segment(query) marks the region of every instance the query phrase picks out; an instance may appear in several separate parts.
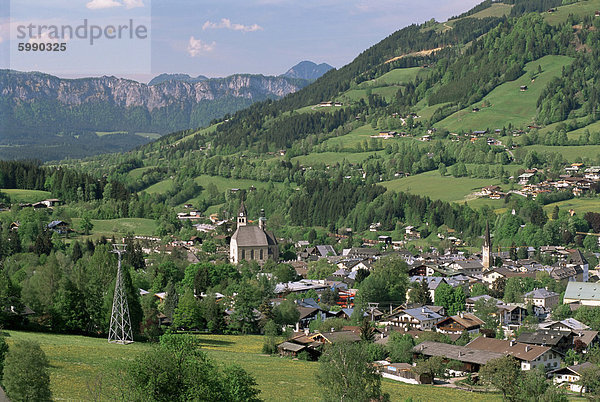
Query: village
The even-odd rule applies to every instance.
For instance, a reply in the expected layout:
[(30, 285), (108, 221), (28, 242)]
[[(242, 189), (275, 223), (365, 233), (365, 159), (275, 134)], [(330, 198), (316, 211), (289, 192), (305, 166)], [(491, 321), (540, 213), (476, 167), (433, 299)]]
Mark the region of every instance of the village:
[[(418, 231), (408, 225), (404, 240), (395, 243), (390, 236), (379, 236), (377, 241), (365, 242), (362, 247), (345, 248), (339, 256), (332, 245), (312, 245), (307, 241), (298, 241), (295, 245), (297, 260), (283, 262), (294, 268), (297, 280), (277, 283), (274, 290), (275, 298), (268, 301), (273, 309), (292, 299), (298, 314), (296, 322), (287, 324), (287, 339), (277, 345), (277, 351), (283, 357), (317, 360), (326, 345), (341, 342), (359, 342), (365, 340), (365, 327), (373, 344), (386, 348), (399, 336), (412, 337), (409, 361), (378, 360), (374, 362), (383, 377), (411, 384), (449, 383), (457, 387), (470, 387), (463, 382), (468, 375), (470, 384), (476, 384), (478, 371), (490, 361), (507, 355), (515, 358), (523, 372), (542, 368), (555, 384), (573, 392), (585, 392), (579, 382), (581, 371), (593, 365), (582, 358), (589, 353), (596, 353), (600, 343), (599, 332), (575, 318), (555, 319), (555, 311), (566, 308), (570, 313), (576, 313), (579, 309), (600, 306), (599, 271), (590, 265), (579, 250), (558, 246), (541, 247), (539, 251), (545, 261), (554, 261), (551, 265), (534, 260), (535, 248), (528, 249), (525, 258), (516, 258), (512, 252), (492, 252), (489, 227), (484, 234), (484, 244), (481, 252), (468, 256), (463, 252), (410, 252), (402, 247), (409, 239), (418, 237)], [(377, 264), (396, 259), (405, 262), (410, 285), (406, 293), (407, 302), (369, 303), (367, 308), (359, 308), (355, 303), (359, 290), (355, 287)], [(278, 259), (277, 241), (267, 229), (267, 219), (262, 215), (257, 225), (252, 225), (242, 202), (237, 218), (237, 229), (231, 238), (229, 253), (230, 262), (254, 261), (264, 265), (268, 259)], [(532, 282), (542, 277), (547, 278), (547, 283), (563, 284), (564, 293), (540, 287), (512, 296), (519, 301), (509, 302), (501, 300), (506, 294), (507, 283), (519, 280)], [(433, 357), (442, 358), (447, 365), (444, 374), (439, 378), (418, 369), (416, 362)], [(336, 267), (325, 279), (308, 279), (309, 265), (320, 263)], [(217, 301), (227, 305), (225, 321), (230, 320), (235, 311), (235, 301), (221, 294), (216, 294)], [(459, 295), (451, 313), (445, 305), (436, 305), (435, 301), (442, 300), (441, 292)], [(256, 320), (264, 319), (263, 312), (256, 310)], [(450, 235), (448, 239), (459, 245), (460, 240)], [(154, 295), (164, 302), (165, 292)], [(163, 325), (171, 322), (163, 315)], [(356, 324), (364, 320), (366, 327)], [(180, 243), (179, 247), (194, 247)], [(332, 328), (324, 328), (329, 321)], [(348, 237), (338, 235), (341, 241)], [(371, 231), (378, 230), (375, 223)], [(225, 222), (215, 221), (216, 226)]]

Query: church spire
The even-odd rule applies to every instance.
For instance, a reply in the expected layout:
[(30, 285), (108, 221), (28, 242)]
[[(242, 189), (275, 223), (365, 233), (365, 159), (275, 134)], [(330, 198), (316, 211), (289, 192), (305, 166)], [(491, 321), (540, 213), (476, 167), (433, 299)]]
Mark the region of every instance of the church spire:
[(482, 263), (484, 270), (490, 269), (492, 263), (491, 240), (490, 238), (489, 223), (490, 222), (486, 221), (486, 227), (484, 237), (484, 243), (482, 249)]
[(238, 211), (237, 219), (237, 223), (238, 227), (242, 226), (246, 226), (247, 222), (247, 212), (243, 199), (242, 199), (240, 207)]

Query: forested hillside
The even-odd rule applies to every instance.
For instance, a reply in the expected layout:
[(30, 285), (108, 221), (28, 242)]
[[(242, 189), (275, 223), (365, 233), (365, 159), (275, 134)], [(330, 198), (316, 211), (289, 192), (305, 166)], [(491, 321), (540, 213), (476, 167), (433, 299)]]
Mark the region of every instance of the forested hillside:
[[(555, 1), (485, 2), (476, 8), (445, 23), (430, 21), (400, 30), (359, 55), (352, 63), (338, 70), (332, 70), (307, 87), (278, 101), (268, 100), (228, 116), (205, 128), (175, 132), (130, 152), (65, 164), (125, 186), (130, 194), (112, 211), (98, 203), (88, 211), (96, 218), (156, 218), (166, 210), (175, 211), (187, 202), (204, 212), (234, 212), (240, 197), (246, 197), (248, 207), (255, 215), (262, 208), (278, 222), (278, 228), (320, 226), (332, 232), (346, 226), (360, 232), (377, 222), (387, 231), (397, 230), (400, 224), (424, 225), (433, 223), (425, 233), (433, 233), (439, 225), (450, 222), (476, 243), (485, 219), (498, 220), (493, 216), (512, 208), (532, 230), (547, 234), (549, 221), (537, 217), (566, 204), (584, 212), (593, 210), (599, 185), (592, 183), (581, 198), (569, 192), (551, 191), (530, 204), (509, 193), (522, 191), (518, 178), (527, 169), (537, 169), (535, 183), (558, 180), (568, 164), (578, 162), (588, 166), (600, 163), (595, 146), (599, 143), (596, 81), (599, 19), (587, 12), (564, 16), (563, 7), (576, 8), (580, 3), (563, 6)], [(496, 185), (509, 196), (496, 200), (480, 198), (477, 190), (487, 185)], [(180, 229), (175, 219), (160, 217), (161, 234)], [(459, 209), (432, 199), (465, 203)], [(551, 237), (539, 234), (539, 244)], [(243, 189), (235, 195), (228, 190), (232, 188)], [(511, 105), (519, 109), (511, 114)], [(412, 193), (410, 197), (397, 191)]]

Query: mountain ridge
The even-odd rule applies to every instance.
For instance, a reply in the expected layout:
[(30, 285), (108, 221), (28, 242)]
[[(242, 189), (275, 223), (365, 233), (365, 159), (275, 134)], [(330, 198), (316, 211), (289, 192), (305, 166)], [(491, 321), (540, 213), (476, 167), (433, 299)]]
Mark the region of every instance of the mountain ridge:
[[(43, 145), (53, 144), (58, 147), (68, 139), (69, 146), (62, 146), (62, 154), (51, 152), (52, 158), (83, 157), (104, 152), (126, 151), (156, 136), (191, 127), (205, 126), (211, 121), (249, 106), (254, 102), (281, 98), (308, 85), (309, 80), (246, 74), (238, 74), (227, 77), (190, 82), (173, 80), (167, 80), (155, 85), (150, 85), (132, 80), (112, 76), (66, 79), (39, 72), (22, 72), (11, 70), (0, 70), (0, 144), (4, 145), (0, 150), (0, 158), (6, 159), (23, 158), (23, 146), (37, 158), (45, 154)], [(120, 138), (118, 147), (107, 143), (114, 138), (101, 138), (93, 142), (93, 148), (83, 142), (99, 132), (107, 133), (118, 132), (129, 138)], [(136, 137), (134, 133), (153, 133), (153, 136)], [(98, 146), (98, 140), (107, 142), (106, 147)]]
[(300, 62), (294, 66), (290, 68), (287, 72), (281, 75), (282, 76), (292, 78), (298, 78), (311, 80), (315, 80), (319, 78), (323, 75), (330, 70), (334, 69), (334, 67), (326, 63), (317, 64), (311, 61), (305, 61)]

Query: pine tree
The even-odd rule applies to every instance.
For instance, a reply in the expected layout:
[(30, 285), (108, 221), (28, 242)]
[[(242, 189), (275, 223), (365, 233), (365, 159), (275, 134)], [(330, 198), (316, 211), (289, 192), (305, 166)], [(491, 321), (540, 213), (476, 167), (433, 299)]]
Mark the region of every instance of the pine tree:
[(164, 303), (164, 314), (171, 320), (173, 320), (173, 316), (178, 304), (178, 296), (174, 285), (172, 281), (170, 280), (167, 285), (166, 290), (166, 295)]

